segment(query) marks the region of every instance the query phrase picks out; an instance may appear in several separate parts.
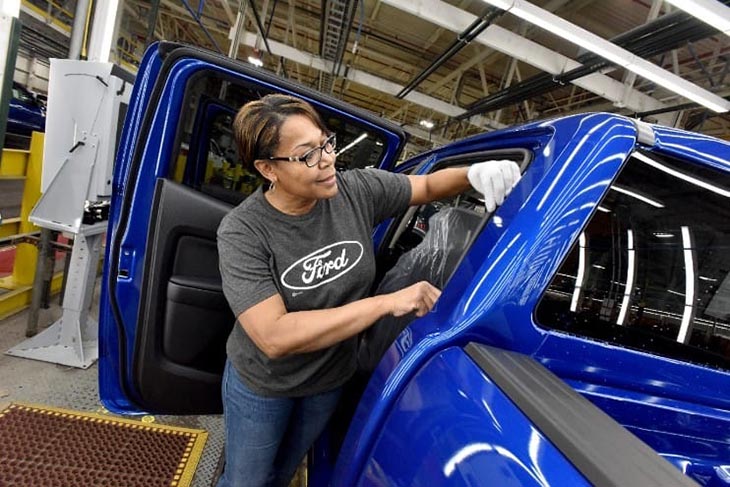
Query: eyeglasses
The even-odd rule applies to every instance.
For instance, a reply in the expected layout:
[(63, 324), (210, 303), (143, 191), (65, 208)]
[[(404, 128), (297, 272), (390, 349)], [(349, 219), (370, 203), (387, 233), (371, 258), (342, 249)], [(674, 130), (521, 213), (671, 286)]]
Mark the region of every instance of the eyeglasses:
[(336, 147), (336, 134), (333, 134), (326, 138), (322, 146), (316, 147), (308, 151), (301, 156), (275, 157), (269, 157), (267, 160), (297, 162), (303, 162), (308, 167), (313, 167), (319, 164), (322, 158), (323, 151), (329, 154), (333, 153)]

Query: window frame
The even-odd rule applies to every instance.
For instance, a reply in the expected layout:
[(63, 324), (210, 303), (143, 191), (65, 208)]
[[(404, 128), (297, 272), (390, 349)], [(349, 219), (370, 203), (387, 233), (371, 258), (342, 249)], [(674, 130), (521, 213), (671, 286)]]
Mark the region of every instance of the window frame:
[[(571, 331), (552, 325), (546, 325), (539, 319), (538, 312), (548, 294), (549, 289), (579, 244), (580, 235), (584, 234), (593, 221), (599, 207), (609, 195), (610, 188), (614, 186), (636, 153), (652, 156), (652, 152), (638, 146), (630, 153), (614, 176), (600, 200), (589, 217), (576, 235), (574, 240), (542, 292), (531, 314), (533, 322), (536, 328), (546, 333), (588, 340), (598, 345), (605, 344), (623, 349), (623, 351), (645, 353), (658, 359), (678, 361), (686, 365), (693, 365), (724, 374), (730, 373), (730, 356), (724, 358), (709, 350), (692, 345), (679, 342), (658, 334), (648, 332), (639, 328), (619, 325), (611, 323), (607, 327), (604, 322), (592, 317), (590, 322), (600, 326), (591, 327), (591, 331), (600, 331), (600, 333), (587, 334), (582, 332), (587, 328), (582, 328), (580, 332)], [(664, 158), (674, 159), (682, 164), (693, 164), (717, 173), (724, 173), (719, 168), (686, 160), (675, 154), (658, 153)], [(649, 340), (637, 341), (648, 337)]]

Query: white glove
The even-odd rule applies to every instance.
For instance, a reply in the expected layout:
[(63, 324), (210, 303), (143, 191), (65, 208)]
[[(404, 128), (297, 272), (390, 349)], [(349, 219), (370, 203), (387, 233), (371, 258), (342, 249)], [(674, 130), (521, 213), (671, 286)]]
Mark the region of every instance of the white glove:
[(468, 179), (473, 188), (483, 195), (487, 211), (491, 213), (501, 204), (521, 177), (519, 166), (515, 162), (508, 160), (493, 160), (474, 164), (469, 167), (467, 174)]

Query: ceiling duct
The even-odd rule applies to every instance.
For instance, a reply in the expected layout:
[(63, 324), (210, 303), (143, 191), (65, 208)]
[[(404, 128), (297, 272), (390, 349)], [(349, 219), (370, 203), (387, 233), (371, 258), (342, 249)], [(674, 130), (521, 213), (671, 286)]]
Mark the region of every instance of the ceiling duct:
[(435, 60), (402, 89), (395, 97), (401, 99), (414, 89), (443, 64), (460, 51), (487, 28), (492, 22), (505, 13), (504, 10), (488, 7), (484, 14), (475, 20), (469, 27), (459, 34), (452, 44)]
[[(717, 30), (681, 11), (677, 11), (663, 16), (655, 20), (612, 38), (611, 42), (642, 58), (646, 58), (672, 50), (688, 42), (692, 42), (716, 34)], [(611, 66), (610, 62), (592, 53), (586, 53), (576, 59), (582, 66), (559, 75), (540, 74), (513, 85), (506, 89), (492, 94), (467, 106), (467, 111), (455, 118), (455, 120), (463, 120), (475, 115), (494, 111), (552, 91), (572, 81)]]

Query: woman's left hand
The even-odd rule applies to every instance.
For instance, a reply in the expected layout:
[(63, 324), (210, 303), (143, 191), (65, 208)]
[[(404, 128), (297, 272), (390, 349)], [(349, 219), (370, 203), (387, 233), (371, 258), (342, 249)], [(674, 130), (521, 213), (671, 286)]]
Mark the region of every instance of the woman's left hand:
[(487, 211), (492, 212), (501, 204), (521, 177), (519, 166), (514, 161), (506, 160), (493, 160), (474, 164), (469, 167), (467, 174), (468, 179), (473, 188), (481, 193), (484, 197), (485, 204)]

